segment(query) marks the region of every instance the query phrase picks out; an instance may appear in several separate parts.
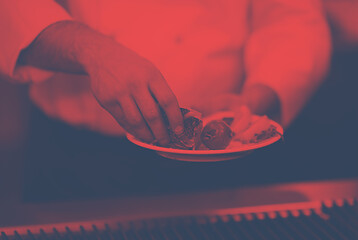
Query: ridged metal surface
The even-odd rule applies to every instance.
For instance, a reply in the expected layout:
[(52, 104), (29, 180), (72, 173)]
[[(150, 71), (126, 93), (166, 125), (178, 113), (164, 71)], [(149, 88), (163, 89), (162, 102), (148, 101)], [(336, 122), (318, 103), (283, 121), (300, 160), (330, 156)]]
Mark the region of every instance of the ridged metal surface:
[(325, 239), (358, 239), (358, 209), (357, 202), (353, 200), (349, 201), (342, 200), (322, 203), (322, 207), (318, 209), (290, 210), (278, 212), (269, 212), (226, 215), (214, 216), (197, 216), (174, 218), (159, 219), (111, 224), (92, 225), (92, 227), (75, 226), (67, 227), (63, 230), (58, 230), (55, 224), (51, 231), (44, 231), (40, 227), (36, 233), (29, 231), (25, 234), (20, 235), (17, 231), (9, 234), (1, 233), (0, 240), (123, 240), (145, 240), (149, 239), (168, 240), (186, 240), (197, 239), (201, 240), (242, 239), (288, 239)]

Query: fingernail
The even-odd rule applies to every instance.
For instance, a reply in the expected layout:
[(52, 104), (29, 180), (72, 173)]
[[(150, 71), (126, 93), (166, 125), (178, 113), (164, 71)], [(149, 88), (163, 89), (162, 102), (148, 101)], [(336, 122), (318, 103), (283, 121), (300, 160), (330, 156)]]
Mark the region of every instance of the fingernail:
[(175, 134), (179, 136), (184, 134), (184, 128), (181, 126), (179, 126), (174, 129)]

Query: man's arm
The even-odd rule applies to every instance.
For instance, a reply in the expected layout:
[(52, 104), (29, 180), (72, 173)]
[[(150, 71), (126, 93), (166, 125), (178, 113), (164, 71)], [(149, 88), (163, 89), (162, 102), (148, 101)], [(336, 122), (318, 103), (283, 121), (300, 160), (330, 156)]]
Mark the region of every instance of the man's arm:
[(70, 73), (75, 74), (87, 74), (85, 68), (84, 70), (86, 60), (84, 51), (89, 48), (90, 42), (88, 38), (92, 41), (101, 41), (98, 39), (101, 35), (97, 34), (85, 25), (71, 20), (69, 21), (62, 21), (51, 24), (40, 33), (28, 47), (21, 51), (18, 58), (17, 65), (20, 66), (31, 66), (46, 70)]
[(246, 45), (245, 54), (245, 62), (247, 78), (243, 92), (244, 93), (258, 85), (263, 85), (270, 89), (277, 94), (281, 104), (282, 125), (288, 126), (324, 79), (330, 60), (330, 35), (322, 9), (320, 1), (316, 0), (252, 0), (252, 19), (251, 33)]
[(182, 118), (176, 98), (169, 88), (159, 71), (149, 62), (123, 46), (104, 36), (84, 25), (72, 21), (66, 11), (53, 1), (47, 0), (28, 1), (24, 0), (0, 1), (0, 35), (4, 37), (0, 38), (0, 75), (9, 77), (16, 81), (23, 81), (23, 79), (13, 79), (24, 77), (28, 74), (23, 71), (15, 71), (17, 66), (35, 66), (39, 68), (70, 73), (83, 73), (90, 76), (93, 93), (99, 102), (127, 131), (144, 140), (149, 141), (156, 139), (162, 144), (166, 144), (168, 140), (167, 129), (164, 125), (158, 108), (163, 108), (167, 115), (172, 129), (178, 132), (182, 131)]
[(251, 29), (245, 47), (244, 55), (246, 78), (242, 91), (238, 94), (227, 94), (219, 96), (207, 103), (195, 106), (205, 114), (210, 114), (219, 111), (235, 110), (240, 105), (247, 105), (254, 114), (266, 115), (279, 122), (285, 127), (289, 125), (323, 80), (330, 61), (330, 35), (319, 0), (252, 0), (248, 15)]
[(18, 63), (48, 70), (89, 75), (92, 91), (100, 105), (108, 111), (126, 131), (145, 141), (150, 142), (156, 139), (162, 145), (169, 143), (169, 136), (159, 108), (164, 110), (169, 120), (170, 127), (178, 134), (183, 134), (183, 120), (176, 97), (157, 68), (150, 62), (114, 40), (98, 32), (83, 24), (72, 21), (63, 21), (51, 25), (41, 32), (31, 45), (21, 53)]

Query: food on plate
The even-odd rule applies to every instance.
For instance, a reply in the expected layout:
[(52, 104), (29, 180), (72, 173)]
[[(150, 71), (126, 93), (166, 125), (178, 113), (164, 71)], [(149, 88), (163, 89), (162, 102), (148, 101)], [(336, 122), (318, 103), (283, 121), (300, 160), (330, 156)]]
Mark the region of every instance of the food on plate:
[(200, 113), (194, 110), (190, 109), (181, 108), (181, 111), (183, 116), (184, 130), (184, 134), (180, 136), (177, 136), (169, 127), (169, 136), (171, 141), (169, 145), (172, 148), (185, 149), (189, 150), (194, 149), (200, 140), (200, 134), (202, 130), (203, 124)]
[[(218, 150), (238, 148), (243, 145), (248, 144), (257, 143), (278, 135), (281, 135), (271, 121), (267, 116), (260, 116), (252, 114), (248, 107), (242, 106), (229, 115), (220, 113), (216, 114), (203, 120), (200, 113), (191, 109), (181, 108), (184, 121), (184, 135), (178, 136), (169, 128), (169, 134), (171, 141), (168, 147), (172, 148), (190, 150)], [(169, 127), (168, 121), (163, 113), (165, 121)]]
[(248, 107), (244, 106), (242, 106), (236, 111), (235, 111), (233, 120), (230, 126), (232, 130), (235, 134), (237, 136), (244, 131), (249, 127), (252, 121), (252, 116), (251, 112)]
[(213, 120), (206, 124), (201, 133), (201, 137), (200, 138), (203, 144), (208, 148), (214, 150), (225, 149), (230, 143), (232, 139), (233, 135), (233, 133), (230, 127), (225, 121), (221, 120)]
[(256, 143), (269, 138), (277, 134), (276, 128), (275, 127), (271, 125), (270, 121), (267, 116), (262, 116), (260, 117), (256, 116), (256, 118), (252, 121), (247, 129), (235, 135), (235, 140), (241, 141), (241, 142), (245, 144), (250, 143)]

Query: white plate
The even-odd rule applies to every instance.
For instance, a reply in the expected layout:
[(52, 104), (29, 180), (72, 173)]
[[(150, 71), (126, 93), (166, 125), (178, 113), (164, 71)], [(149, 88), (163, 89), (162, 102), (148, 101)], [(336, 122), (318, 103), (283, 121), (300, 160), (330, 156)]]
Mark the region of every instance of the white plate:
[[(228, 160), (235, 159), (245, 156), (257, 149), (270, 145), (280, 140), (281, 136), (278, 134), (270, 138), (257, 143), (244, 144), (240, 144), (236, 147), (231, 148), (222, 150), (187, 150), (168, 148), (157, 146), (151, 144), (145, 143), (137, 139), (133, 135), (127, 134), (128, 140), (137, 145), (144, 148), (156, 151), (160, 155), (166, 158), (184, 161), (197, 162), (211, 162)], [(271, 120), (271, 124), (276, 127), (276, 130), (283, 136), (283, 129), (281, 125), (276, 122)], [(224, 117), (232, 117), (234, 113), (230, 112), (224, 112), (219, 114), (215, 114), (217, 120), (217, 116)], [(208, 122), (209, 119), (204, 119), (203, 122)], [(214, 119), (210, 116), (210, 120)]]

